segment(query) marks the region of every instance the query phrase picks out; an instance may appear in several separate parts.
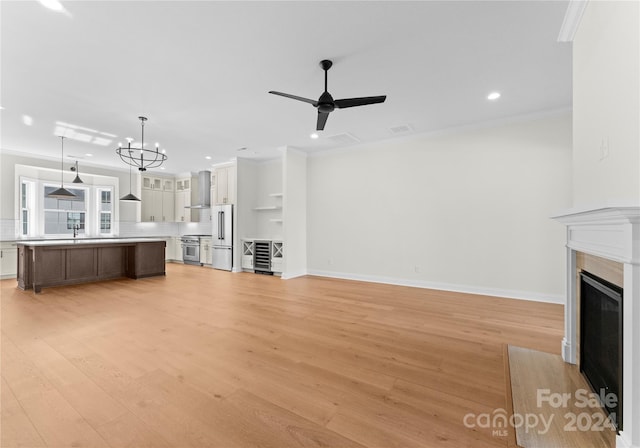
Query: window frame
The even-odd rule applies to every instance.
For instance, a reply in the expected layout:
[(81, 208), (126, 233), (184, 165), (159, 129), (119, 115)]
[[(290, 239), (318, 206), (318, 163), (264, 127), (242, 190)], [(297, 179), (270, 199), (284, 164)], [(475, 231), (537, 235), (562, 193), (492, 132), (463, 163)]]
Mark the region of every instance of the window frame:
[[(37, 212), (35, 191), (37, 191), (37, 180), (26, 178), (21, 178), (19, 184), (19, 200), (18, 233), (19, 237), (32, 237), (35, 233), (35, 222), (37, 222)], [(25, 212), (27, 217), (25, 229)], [(26, 188), (26, 194), (22, 191)]]
[[(114, 232), (114, 210), (115, 206), (114, 199), (114, 187), (98, 186), (96, 188), (96, 227), (97, 235), (104, 236), (113, 236)], [(102, 210), (102, 197), (103, 193), (109, 193), (110, 199), (108, 203), (111, 204), (110, 210)], [(109, 231), (103, 233), (102, 224), (102, 217), (105, 213), (109, 215)]]
[[(17, 212), (17, 235), (20, 239), (38, 237), (54, 239), (69, 239), (73, 233), (45, 233), (45, 212), (84, 213), (84, 231), (79, 234), (84, 237), (102, 237), (115, 236), (117, 231), (117, 212), (118, 202), (114, 200), (117, 194), (117, 186), (105, 184), (82, 184), (64, 183), (64, 187), (71, 190), (83, 190), (85, 195), (85, 205), (83, 210), (45, 209), (45, 187), (60, 188), (60, 183), (50, 179), (36, 179), (25, 176), (19, 176), (16, 208)], [(108, 193), (110, 197), (110, 210), (102, 211), (102, 193)], [(106, 231), (102, 229), (101, 221), (103, 214), (109, 214), (109, 227)], [(26, 201), (23, 197), (23, 186), (26, 186)], [(25, 211), (26, 213), (26, 233), (24, 233), (25, 227)]]
[(59, 188), (59, 185), (50, 181), (41, 181), (41, 187), (39, 189), (42, 206), (38, 208), (38, 214), (41, 219), (40, 226), (42, 235), (47, 238), (69, 238), (70, 234), (68, 233), (46, 233), (46, 213), (49, 212), (66, 213), (68, 222), (70, 213), (84, 213), (84, 226), (81, 228), (82, 232), (78, 230), (78, 236), (89, 236), (90, 233), (88, 232), (91, 228), (90, 197), (90, 186), (85, 186), (81, 184), (68, 185), (64, 185), (64, 188), (71, 190), (84, 190), (84, 199), (85, 205), (83, 210), (77, 210), (57, 209), (45, 208), (45, 188), (48, 187)]

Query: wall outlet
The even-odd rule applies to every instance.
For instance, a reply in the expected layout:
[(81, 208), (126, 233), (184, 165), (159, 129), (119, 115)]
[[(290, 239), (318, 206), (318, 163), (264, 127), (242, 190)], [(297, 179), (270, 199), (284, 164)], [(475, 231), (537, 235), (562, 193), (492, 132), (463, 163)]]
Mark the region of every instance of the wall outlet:
[(332, 258), (328, 258), (327, 260), (327, 264), (330, 265), (332, 265), (333, 261), (333, 259)]
[(415, 265), (414, 268), (414, 272), (416, 273), (420, 273), (420, 267), (419, 265)]

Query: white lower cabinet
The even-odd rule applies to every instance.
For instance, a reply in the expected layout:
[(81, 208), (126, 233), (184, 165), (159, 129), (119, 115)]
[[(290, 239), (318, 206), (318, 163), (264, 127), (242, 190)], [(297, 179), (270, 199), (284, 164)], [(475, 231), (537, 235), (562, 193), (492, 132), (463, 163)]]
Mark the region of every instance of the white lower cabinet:
[(200, 263), (207, 265), (212, 265), (212, 238), (200, 237)]
[(271, 268), (272, 272), (279, 273), (283, 273), (283, 263), (284, 253), (283, 251), (284, 247), (282, 241), (272, 241), (271, 256)]
[[(276, 240), (271, 241), (261, 239), (260, 242), (266, 242), (270, 244), (270, 271), (274, 273), (281, 274), (284, 269), (284, 245), (282, 241)], [(255, 250), (256, 252), (255, 241), (252, 239), (243, 239), (241, 242), (242, 247), (241, 264), (243, 270), (254, 271), (255, 267), (254, 262)]]
[(175, 246), (173, 240), (173, 238), (168, 238), (164, 241), (166, 242), (165, 253), (165, 261), (170, 261), (174, 259), (175, 257)]
[(241, 263), (242, 269), (250, 270), (253, 271), (254, 267), (254, 252), (255, 246), (253, 240), (242, 240), (242, 256)]
[[(167, 252), (172, 254), (170, 260), (174, 261), (178, 261), (182, 262), (182, 241), (179, 236), (177, 237), (172, 237), (167, 244)], [(169, 245), (171, 245), (171, 250), (168, 249)]]
[(17, 245), (13, 242), (0, 242), (0, 278), (15, 278), (17, 275)]

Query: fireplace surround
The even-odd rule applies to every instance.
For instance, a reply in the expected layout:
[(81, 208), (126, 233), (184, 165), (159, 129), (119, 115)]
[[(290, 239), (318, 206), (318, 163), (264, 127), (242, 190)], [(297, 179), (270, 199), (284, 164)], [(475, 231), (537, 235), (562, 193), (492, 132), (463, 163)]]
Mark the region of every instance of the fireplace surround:
[(562, 344), (562, 353), (564, 361), (574, 364), (579, 363), (579, 327), (580, 317), (578, 273), (581, 269), (578, 262), (583, 254), (614, 262), (620, 266), (622, 287), (624, 291), (622, 302), (622, 395), (621, 399), (623, 420), (623, 428), (616, 437), (616, 447), (621, 448), (640, 448), (640, 207), (610, 207), (593, 210), (574, 211), (553, 217), (567, 228), (566, 246), (567, 262), (566, 274), (567, 294), (565, 308), (565, 332)]

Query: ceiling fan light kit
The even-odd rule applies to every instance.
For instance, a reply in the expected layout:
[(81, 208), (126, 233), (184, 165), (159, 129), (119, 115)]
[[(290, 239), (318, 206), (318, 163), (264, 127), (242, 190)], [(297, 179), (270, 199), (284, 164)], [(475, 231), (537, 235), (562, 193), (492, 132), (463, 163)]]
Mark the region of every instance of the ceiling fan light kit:
[(281, 96), (310, 104), (317, 109), (317, 119), (316, 130), (320, 131), (324, 130), (329, 114), (336, 109), (341, 109), (351, 107), (361, 106), (379, 103), (383, 103), (386, 99), (386, 95), (378, 96), (360, 97), (334, 100), (332, 96), (328, 91), (328, 71), (333, 65), (332, 60), (321, 60), (320, 66), (324, 72), (324, 91), (321, 95), (318, 100), (314, 100), (290, 94), (274, 91), (268, 92), (275, 95)]

